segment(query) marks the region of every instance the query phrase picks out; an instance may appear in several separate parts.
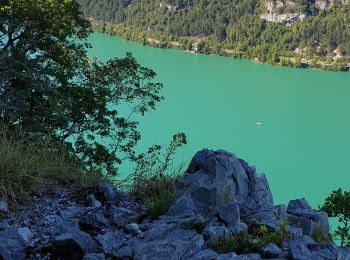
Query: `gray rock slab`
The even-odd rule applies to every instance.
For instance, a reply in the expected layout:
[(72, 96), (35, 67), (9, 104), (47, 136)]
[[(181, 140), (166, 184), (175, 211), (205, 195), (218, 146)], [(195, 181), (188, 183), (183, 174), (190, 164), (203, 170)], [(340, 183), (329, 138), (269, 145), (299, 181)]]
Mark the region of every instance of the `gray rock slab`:
[(66, 259), (82, 259), (85, 254), (90, 253), (95, 253), (98, 251), (98, 247), (89, 234), (81, 231), (70, 233), (65, 233), (60, 235), (55, 238), (53, 242), (51, 247), (51, 251), (54, 255), (58, 257), (62, 257)]
[(214, 250), (210, 249), (205, 249), (203, 250), (202, 250), (197, 253), (190, 258), (193, 260), (209, 260), (216, 259), (217, 254), (218, 255)]
[(97, 235), (95, 238), (101, 246), (101, 247), (106, 254), (109, 254), (114, 255), (121, 247), (126, 241), (127, 240), (123, 233), (117, 230), (107, 230), (105, 233)]
[(274, 243), (270, 243), (266, 245), (259, 250), (259, 254), (264, 258), (269, 259), (279, 258), (283, 253), (281, 249), (275, 244)]
[(102, 253), (96, 254), (98, 253), (90, 253), (86, 254), (83, 258), (83, 260), (105, 260), (106, 258), (104, 254)]

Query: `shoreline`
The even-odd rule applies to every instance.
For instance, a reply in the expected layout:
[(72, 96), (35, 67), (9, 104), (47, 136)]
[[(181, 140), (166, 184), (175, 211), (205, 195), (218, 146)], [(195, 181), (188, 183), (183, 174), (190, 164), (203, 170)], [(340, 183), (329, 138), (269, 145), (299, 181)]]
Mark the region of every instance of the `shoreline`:
[[(102, 23), (90, 20), (92, 23), (94, 32), (102, 33), (114, 37), (119, 37), (127, 41), (140, 44), (146, 46), (163, 49), (169, 49), (180, 50), (187, 53), (196, 54), (201, 54), (213, 56), (233, 58), (236, 59), (245, 59), (255, 63), (265, 64), (283, 67), (310, 69), (315, 69), (323, 71), (346, 72), (350, 72), (350, 61), (342, 61), (338, 62), (339, 58), (333, 58), (332, 63), (326, 60), (331, 56), (325, 57), (313, 56), (312, 58), (304, 55), (293, 55), (293, 53), (288, 53), (288, 55), (281, 55), (278, 57), (278, 61), (273, 62), (269, 61), (262, 61), (257, 57), (250, 57), (245, 54), (247, 53), (240, 52), (230, 49), (219, 49), (215, 51), (208, 49), (201, 51), (196, 47), (189, 49), (184, 45), (183, 41), (187, 41), (190, 39), (196, 42), (203, 41), (203, 38), (197, 37), (185, 37), (177, 39), (173, 39), (169, 40), (164, 38), (161, 33), (146, 31), (137, 27), (134, 31), (131, 26), (120, 24)], [(153, 37), (146, 35), (147, 33), (151, 33)], [(159, 39), (161, 36), (163, 40)], [(349, 57), (342, 57), (348, 59)]]

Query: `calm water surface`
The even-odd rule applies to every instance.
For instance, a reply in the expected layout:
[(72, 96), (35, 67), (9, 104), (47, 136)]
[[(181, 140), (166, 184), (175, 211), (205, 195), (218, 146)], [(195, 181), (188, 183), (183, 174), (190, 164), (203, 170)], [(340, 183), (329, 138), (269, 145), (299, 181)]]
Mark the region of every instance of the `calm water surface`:
[[(317, 206), (331, 191), (339, 187), (350, 190), (350, 170), (348, 166), (350, 158), (350, 73), (330, 72), (277, 67), (229, 58), (192, 54), (174, 50), (159, 49), (143, 46), (101, 34), (93, 34), (89, 40), (93, 47), (91, 54), (105, 60), (116, 56), (123, 57), (126, 52), (132, 52), (140, 63), (151, 68), (157, 72), (157, 81), (164, 83), (163, 95), (165, 99), (158, 107), (156, 111), (146, 115), (142, 120), (140, 127), (143, 137), (142, 147), (147, 147), (155, 143), (167, 144), (174, 132), (185, 132), (188, 137), (188, 145), (179, 152), (179, 156), (186, 160), (190, 160), (194, 153), (202, 148), (223, 149), (233, 152), (238, 156), (257, 166), (257, 170), (267, 175), (274, 197), (275, 203), (287, 203), (290, 199), (305, 197), (313, 206)], [(258, 127), (256, 122), (261, 122), (262, 126)]]

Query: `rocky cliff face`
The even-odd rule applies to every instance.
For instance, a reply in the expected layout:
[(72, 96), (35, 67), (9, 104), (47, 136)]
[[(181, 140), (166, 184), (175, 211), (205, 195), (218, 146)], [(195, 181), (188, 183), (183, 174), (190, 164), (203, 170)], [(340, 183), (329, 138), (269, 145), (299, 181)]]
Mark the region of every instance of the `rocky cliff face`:
[[(0, 212), (3, 217), (0, 221), (0, 259), (153, 259), (267, 259), (350, 259), (350, 249), (337, 247), (334, 243), (317, 244), (310, 236), (315, 227), (320, 228), (326, 233), (329, 229), (327, 214), (313, 210), (305, 199), (291, 200), (288, 205), (274, 205), (270, 189), (265, 175), (259, 173), (245, 161), (237, 158), (234, 154), (223, 151), (202, 150), (195, 155), (186, 171), (177, 184), (177, 195), (175, 201), (166, 214), (154, 220), (148, 217), (143, 206), (133, 200), (129, 194), (122, 193), (109, 184), (100, 184), (95, 193), (88, 194), (84, 199), (77, 200), (69, 191), (62, 191), (53, 197), (35, 198), (33, 205), (18, 213), (9, 213), (5, 203), (0, 203)], [(235, 251), (221, 254), (210, 248), (210, 240), (217, 238), (226, 238), (244, 231), (253, 226), (264, 226), (272, 230), (276, 230), (278, 225), (288, 220), (287, 230), (288, 234), (281, 245), (270, 243), (261, 248), (257, 253), (237, 255)]]
[(292, 0), (270, 0), (266, 1), (262, 1), (263, 10), (260, 16), (262, 19), (273, 22), (281, 23), (289, 25), (299, 20), (304, 20), (314, 12), (318, 10), (326, 10), (332, 7), (336, 4), (341, 5), (349, 4), (349, 0), (307, 0), (302, 5), (300, 1)]
[(281, 23), (290, 24), (298, 20), (302, 20), (305, 19), (306, 15), (307, 14), (303, 13), (293, 1), (277, 0), (278, 1), (273, 0), (271, 1), (266, 1), (264, 4), (265, 9), (262, 13), (260, 17), (263, 19), (268, 21)]

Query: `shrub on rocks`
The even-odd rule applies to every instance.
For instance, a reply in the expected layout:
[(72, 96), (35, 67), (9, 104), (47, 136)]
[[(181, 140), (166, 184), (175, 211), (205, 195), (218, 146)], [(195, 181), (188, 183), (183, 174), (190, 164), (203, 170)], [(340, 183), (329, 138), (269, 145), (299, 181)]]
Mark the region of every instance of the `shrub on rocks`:
[(186, 136), (182, 133), (174, 135), (164, 155), (161, 157), (161, 151), (162, 147), (156, 145), (150, 148), (147, 154), (141, 155), (137, 162), (137, 167), (134, 174), (131, 176), (133, 184), (132, 185), (131, 190), (136, 200), (144, 202), (149, 215), (153, 218), (155, 218), (166, 213), (176, 198), (175, 183), (182, 172), (182, 167), (180, 166), (177, 168), (172, 167), (172, 158), (178, 148), (186, 144)]
[(289, 237), (289, 235), (286, 229), (287, 222), (283, 222), (274, 232), (270, 229), (263, 225), (257, 228), (250, 228), (249, 231), (245, 231), (227, 238), (221, 237), (212, 239), (210, 242), (210, 247), (214, 249), (216, 252), (220, 253), (235, 252), (239, 254), (257, 253), (258, 252), (267, 245), (272, 244), (276, 247), (282, 245), (283, 241)]
[(247, 253), (256, 252), (256, 250), (255, 246), (252, 242), (251, 237), (247, 232), (241, 232), (240, 234), (236, 235), (226, 238), (221, 237), (217, 238), (211, 240), (209, 245), (213, 249), (218, 253), (226, 253), (230, 252), (243, 253), (241, 254)]
[(149, 215), (153, 219), (166, 213), (172, 204), (175, 200), (176, 196), (174, 185), (174, 179), (170, 177), (163, 177), (156, 180), (151, 184), (153, 187), (150, 195), (146, 198), (144, 200), (147, 211)]

